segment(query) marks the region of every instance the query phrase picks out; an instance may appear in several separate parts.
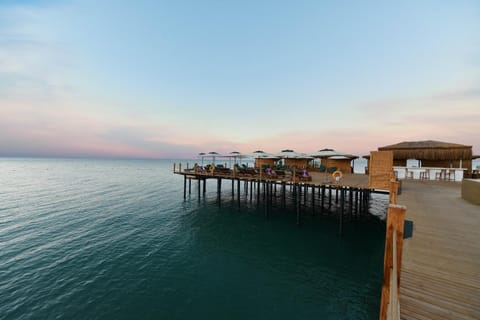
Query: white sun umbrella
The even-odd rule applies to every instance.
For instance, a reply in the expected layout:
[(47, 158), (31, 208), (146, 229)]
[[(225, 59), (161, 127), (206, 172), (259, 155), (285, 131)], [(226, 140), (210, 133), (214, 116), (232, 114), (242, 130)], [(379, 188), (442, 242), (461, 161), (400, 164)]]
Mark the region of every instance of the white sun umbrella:
[(293, 150), (289, 149), (285, 149), (275, 154), (275, 156), (279, 157), (280, 158), (296, 158), (299, 156), (301, 156), (301, 154), (296, 152)]
[(304, 153), (295, 152), (295, 151), (290, 149), (286, 149), (274, 155), (280, 158), (284, 158), (301, 159), (312, 159), (313, 157)]
[(201, 162), (202, 168), (204, 163), (204, 158), (206, 155), (206, 153), (202, 152), (198, 154), (198, 157), (201, 158)]
[(350, 159), (352, 160), (358, 158), (357, 156), (341, 152), (336, 151), (333, 149), (326, 148), (310, 154), (310, 156), (315, 157), (313, 158), (328, 159)]
[(349, 155), (334, 155), (336, 156), (332, 156), (328, 157), (328, 159), (337, 160), (352, 160), (358, 158), (357, 156)]
[[(273, 161), (275, 161), (280, 158), (279, 157), (273, 154), (265, 152), (262, 150), (257, 150), (250, 154), (251, 157), (255, 159), (273, 159)], [(255, 162), (256, 164), (256, 161)]]
[(275, 155), (283, 159), (312, 159), (314, 158), (304, 153), (295, 152), (294, 150), (289, 149), (285, 149)]
[(277, 156), (270, 153), (265, 152), (262, 150), (257, 150), (250, 154), (251, 157), (256, 158), (269, 158), (274, 159), (278, 158)]
[(310, 154), (310, 156), (314, 157), (315, 158), (319, 158), (323, 159), (328, 158), (332, 156), (339, 156), (343, 155), (343, 154), (336, 151), (335, 150), (326, 148)]
[(208, 155), (210, 157), (212, 157), (213, 165), (215, 165), (215, 161), (216, 157), (222, 156), (218, 153), (213, 151), (211, 152), (209, 152)]
[(230, 160), (230, 166), (231, 168), (231, 163), (232, 157), (235, 165), (237, 163), (237, 159), (240, 160), (243, 158), (248, 158), (249, 156), (250, 155), (243, 154), (237, 151), (232, 151), (234, 152), (230, 152), (230, 154), (224, 157), (228, 157)]

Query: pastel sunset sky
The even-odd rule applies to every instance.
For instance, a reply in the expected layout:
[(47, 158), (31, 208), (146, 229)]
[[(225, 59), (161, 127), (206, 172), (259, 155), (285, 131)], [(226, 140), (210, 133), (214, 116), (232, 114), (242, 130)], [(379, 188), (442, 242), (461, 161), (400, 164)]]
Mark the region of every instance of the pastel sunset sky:
[(0, 1), (0, 156), (58, 156), (160, 158), (192, 158), (199, 152), (229, 152), (235, 150), (250, 152), (259, 148), (272, 153), (288, 147), (300, 152), (312, 152), (327, 147), (361, 155), (378, 147), (403, 141), (436, 140), (472, 145), (474, 154), (480, 152), (480, 1), (249, 1), (172, 1), (56, 0), (16, 1)]

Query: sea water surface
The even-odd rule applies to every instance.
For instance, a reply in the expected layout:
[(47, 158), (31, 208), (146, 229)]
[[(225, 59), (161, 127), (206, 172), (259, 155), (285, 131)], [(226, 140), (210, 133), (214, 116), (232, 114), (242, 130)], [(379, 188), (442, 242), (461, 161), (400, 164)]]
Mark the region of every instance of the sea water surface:
[(88, 318), (111, 319), (378, 319), (383, 263), (384, 225), (376, 220), (346, 223), (342, 237), (337, 236), (338, 224), (334, 219), (307, 214), (300, 227), (295, 224), (295, 215), (291, 209), (274, 209), (267, 219), (263, 210), (243, 199), (240, 208), (231, 200), (228, 184), (224, 185), (222, 201), (217, 201), (214, 181), (208, 183), (206, 197), (199, 199), (193, 182), (191, 195), (183, 200), (183, 177), (172, 174), (172, 161), (160, 160), (17, 159), (1, 158), (0, 167), (0, 319), (84, 319)]

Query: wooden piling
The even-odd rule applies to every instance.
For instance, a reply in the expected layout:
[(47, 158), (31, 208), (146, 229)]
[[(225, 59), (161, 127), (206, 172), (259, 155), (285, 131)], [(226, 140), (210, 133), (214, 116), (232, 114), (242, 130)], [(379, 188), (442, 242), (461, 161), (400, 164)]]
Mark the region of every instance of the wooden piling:
[(324, 210), (325, 194), (325, 185), (322, 185), (321, 190), (321, 212), (323, 215)]
[(222, 180), (221, 178), (217, 178), (217, 197), (220, 203), (221, 197), (221, 188)]
[(240, 179), (237, 179), (237, 198), (238, 206), (240, 206)]
[(184, 199), (186, 199), (186, 190), (187, 178), (188, 177), (184, 176)]
[(332, 186), (329, 186), (329, 198), (328, 209), (329, 213), (331, 211), (332, 199)]
[(296, 209), (297, 219), (296, 224), (299, 225), (300, 225), (300, 221), (301, 219), (300, 214), (301, 216), (300, 208), (301, 192), (301, 188), (299, 184), (294, 186), (294, 190), (296, 188), (298, 188), (297, 193), (298, 198), (296, 202)]

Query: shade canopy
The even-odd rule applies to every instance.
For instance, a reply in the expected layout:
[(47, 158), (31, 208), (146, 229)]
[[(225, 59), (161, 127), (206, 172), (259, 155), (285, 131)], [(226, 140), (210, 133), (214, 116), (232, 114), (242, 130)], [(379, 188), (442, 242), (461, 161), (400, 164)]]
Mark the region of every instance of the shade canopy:
[(338, 155), (334, 156), (328, 157), (328, 159), (335, 160), (352, 160), (357, 158), (359, 157), (353, 156), (341, 155)]
[(269, 159), (277, 159), (279, 158), (275, 155), (265, 152), (262, 150), (257, 150), (250, 154), (251, 157), (258, 159), (258, 158)]
[(290, 149), (286, 149), (274, 155), (280, 158), (289, 159), (312, 159), (312, 157), (306, 154), (302, 153), (295, 152), (295, 151)]
[(230, 152), (228, 155), (224, 155), (224, 157), (231, 158), (236, 158), (240, 159), (242, 158), (246, 158), (250, 157), (249, 155), (245, 154), (243, 154), (237, 151), (233, 151), (234, 152)]
[(393, 151), (394, 159), (401, 160), (413, 159), (426, 160), (472, 160), (472, 146), (431, 140), (427, 140), (425, 141), (407, 141), (378, 148), (379, 151)]
[(357, 156), (346, 153), (336, 151), (333, 149), (326, 148), (310, 154), (309, 155), (315, 158), (327, 159), (338, 159), (336, 160), (344, 159), (348, 159), (352, 160), (358, 158)]

